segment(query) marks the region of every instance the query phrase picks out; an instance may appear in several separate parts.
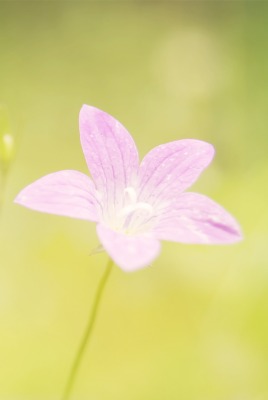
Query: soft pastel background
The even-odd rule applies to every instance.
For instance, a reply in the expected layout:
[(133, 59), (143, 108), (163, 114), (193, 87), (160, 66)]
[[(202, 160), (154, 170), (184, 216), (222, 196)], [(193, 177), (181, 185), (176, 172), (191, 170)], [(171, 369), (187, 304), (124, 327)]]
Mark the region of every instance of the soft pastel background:
[[(268, 158), (267, 113), (268, 91), (268, 1), (125, 2), (1, 1), (0, 6), (0, 75), (1, 137), (7, 132), (14, 136), (16, 153), (13, 159), (8, 158), (0, 183), (3, 199), (0, 220), (0, 400), (59, 400), (96, 291), (107, 260), (106, 254), (90, 256), (90, 251), (98, 245), (94, 225), (87, 222), (33, 212), (13, 204), (14, 197), (25, 185), (50, 172), (70, 168), (87, 172), (79, 143), (78, 114), (82, 103), (94, 105), (116, 116), (133, 134), (142, 156), (151, 148), (163, 142), (184, 138), (197, 138), (214, 143), (217, 152), (215, 160), (193, 189), (211, 196), (235, 215), (243, 227), (245, 239), (241, 244), (224, 247), (191, 246), (165, 243), (161, 255), (152, 267), (128, 275), (115, 267), (104, 296), (91, 345), (87, 350), (74, 391), (73, 400), (268, 400)], [(2, 143), (2, 168), (5, 148)]]

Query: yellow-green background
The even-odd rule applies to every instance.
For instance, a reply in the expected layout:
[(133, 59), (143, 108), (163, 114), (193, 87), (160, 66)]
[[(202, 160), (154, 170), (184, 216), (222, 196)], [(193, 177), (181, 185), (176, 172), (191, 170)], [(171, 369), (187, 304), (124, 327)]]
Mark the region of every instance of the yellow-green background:
[(82, 221), (33, 212), (13, 204), (12, 200), (23, 187), (38, 178), (56, 170), (73, 169), (87, 172), (79, 143), (78, 112), (83, 103), (96, 106), (116, 116), (132, 133), (142, 156), (151, 148), (161, 143), (182, 138), (196, 138), (209, 141), (216, 146), (216, 158), (194, 188), (219, 202), (235, 215), (243, 228), (245, 239), (238, 245), (208, 247), (164, 243), (162, 253), (151, 267), (128, 275), (115, 267), (104, 296), (91, 344), (86, 353), (74, 391), (73, 400), (268, 400), (268, 158), (268, 124), (267, 120), (268, 84), (268, 2), (248, 1), (121, 2), (1, 1), (0, 6), (0, 104), (8, 109), (10, 127), (0, 128), (14, 135), (16, 154), (9, 164), (6, 183), (0, 223), (0, 400), (56, 400), (60, 398), (74, 354), (85, 326), (90, 307), (107, 259), (105, 254), (89, 256), (91, 250), (98, 245), (94, 224)]

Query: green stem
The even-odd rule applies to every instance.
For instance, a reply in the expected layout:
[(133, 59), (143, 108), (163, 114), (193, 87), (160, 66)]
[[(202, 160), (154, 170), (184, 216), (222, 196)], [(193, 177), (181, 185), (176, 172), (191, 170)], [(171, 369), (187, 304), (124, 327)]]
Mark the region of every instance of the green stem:
[(69, 400), (71, 393), (76, 377), (86, 346), (90, 341), (96, 319), (98, 309), (106, 283), (110, 274), (113, 264), (113, 262), (110, 258), (108, 263), (103, 276), (100, 282), (98, 287), (93, 305), (90, 313), (87, 327), (78, 349), (77, 353), (70, 371), (69, 377), (61, 400)]

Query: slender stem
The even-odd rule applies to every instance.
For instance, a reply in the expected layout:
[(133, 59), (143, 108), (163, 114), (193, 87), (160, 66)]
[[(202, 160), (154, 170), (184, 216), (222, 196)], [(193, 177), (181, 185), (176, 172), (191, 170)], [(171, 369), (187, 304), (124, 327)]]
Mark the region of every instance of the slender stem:
[(62, 395), (62, 400), (69, 400), (71, 393), (75, 380), (86, 346), (90, 341), (96, 319), (98, 309), (105, 285), (107, 281), (113, 266), (113, 260), (109, 259), (107, 266), (99, 284), (96, 294), (95, 298), (89, 317), (88, 324), (85, 331), (84, 336), (83, 336), (76, 355), (70, 371), (69, 377), (66, 384), (63, 396)]

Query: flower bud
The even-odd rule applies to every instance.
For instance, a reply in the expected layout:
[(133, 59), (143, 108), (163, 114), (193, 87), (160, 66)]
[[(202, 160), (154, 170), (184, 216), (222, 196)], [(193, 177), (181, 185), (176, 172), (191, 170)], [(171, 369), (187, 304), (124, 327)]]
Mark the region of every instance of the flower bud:
[(9, 133), (5, 133), (1, 136), (0, 147), (0, 156), (2, 163), (6, 164), (5, 165), (9, 164), (13, 157), (14, 153), (14, 140), (13, 136)]
[(5, 172), (8, 168), (10, 163), (13, 158), (14, 154), (14, 138), (12, 134), (8, 132), (10, 132), (9, 122), (7, 110), (6, 108), (0, 106), (0, 169), (4, 170)]

